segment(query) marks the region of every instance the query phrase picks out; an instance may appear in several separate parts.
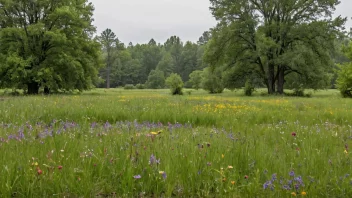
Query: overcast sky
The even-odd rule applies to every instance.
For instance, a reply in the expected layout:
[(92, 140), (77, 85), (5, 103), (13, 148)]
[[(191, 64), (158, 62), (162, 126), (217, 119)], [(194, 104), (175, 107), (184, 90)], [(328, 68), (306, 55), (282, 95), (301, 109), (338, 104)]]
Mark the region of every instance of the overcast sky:
[[(96, 8), (94, 17), (98, 32), (99, 33), (108, 28), (112, 29), (121, 41), (127, 44), (131, 41), (135, 44), (138, 43), (147, 43), (152, 37), (158, 42), (164, 43), (169, 36), (177, 35), (184, 41), (188, 40), (196, 42), (203, 32), (216, 25), (216, 23), (209, 10), (210, 4), (208, 0), (90, 0)], [(341, 15), (349, 18), (347, 26), (352, 28), (352, 0), (341, 0), (342, 3), (338, 7), (336, 15)]]

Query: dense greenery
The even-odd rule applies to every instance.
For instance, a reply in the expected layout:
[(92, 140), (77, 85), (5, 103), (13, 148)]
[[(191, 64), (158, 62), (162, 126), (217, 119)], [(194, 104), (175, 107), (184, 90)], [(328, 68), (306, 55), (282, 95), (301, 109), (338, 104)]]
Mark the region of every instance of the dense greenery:
[(332, 14), (339, 2), (338, 0), (322, 1), (290, 0), (239, 0), (235, 1), (229, 0), (210, 0), (212, 13), (218, 21), (218, 25), (213, 29), (211, 42), (207, 48), (206, 59), (211, 65), (230, 69), (235, 68), (232, 72), (240, 73), (242, 78), (259, 78), (267, 88), (269, 94), (278, 93), (282, 94), (284, 90), (284, 84), (288, 77), (293, 74), (297, 74), (301, 78), (296, 78), (296, 82), (300, 82), (305, 88), (325, 88), (327, 84), (320, 81), (330, 82), (330, 79), (326, 77), (333, 68), (332, 55), (335, 45), (336, 38), (340, 36), (343, 25), (346, 20), (340, 17), (332, 18)]
[(182, 95), (183, 93), (182, 91), (184, 84), (181, 77), (177, 74), (173, 73), (166, 79), (166, 85), (170, 88), (172, 95)]
[[(341, 93), (344, 97), (352, 97), (352, 62), (349, 62), (339, 65), (338, 76), (337, 82), (337, 86)], [(345, 48), (346, 56), (352, 60), (352, 42), (351, 42), (348, 47)]]
[(73, 1), (67, 0), (62, 0), (58, 2), (47, 0), (30, 1), (20, 0), (0, 0), (0, 87), (19, 89), (24, 89), (29, 94), (38, 94), (40, 86), (47, 94), (51, 90), (55, 91), (60, 90), (71, 90), (75, 89), (84, 90), (92, 88), (97, 81), (97, 69), (101, 66), (100, 55), (100, 46), (98, 42), (92, 39), (92, 35), (95, 31), (95, 27), (92, 25), (93, 5), (86, 0)]

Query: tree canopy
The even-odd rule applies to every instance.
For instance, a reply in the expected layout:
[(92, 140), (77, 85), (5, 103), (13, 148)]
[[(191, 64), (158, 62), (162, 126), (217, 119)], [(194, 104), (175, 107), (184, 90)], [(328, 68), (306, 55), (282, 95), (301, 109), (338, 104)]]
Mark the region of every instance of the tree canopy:
[(218, 22), (217, 26), (212, 30), (212, 38), (208, 45), (205, 60), (211, 65), (230, 69), (234, 72), (238, 71), (245, 75), (242, 78), (253, 76), (258, 76), (266, 86), (270, 95), (276, 92), (282, 94), (286, 77), (293, 74), (297, 74), (303, 79), (307, 86), (318, 85), (311, 82), (324, 79), (329, 70), (332, 70), (333, 64), (331, 56), (334, 50), (334, 41), (340, 34), (346, 19), (339, 17), (333, 19), (332, 14), (339, 2), (338, 0), (248, 0), (210, 0), (212, 13)]
[(96, 30), (92, 24), (92, 20), (94, 6), (86, 0), (71, 1), (69, 0), (55, 1), (45, 0), (31, 1), (23, 0), (0, 0), (0, 78), (1, 76), (0, 86), (20, 88), (27, 90), (28, 94), (37, 94), (40, 87), (44, 87), (46, 92), (50, 90), (71, 90), (76, 89), (83, 90), (91, 88), (97, 79), (97, 68), (101, 65), (100, 60), (100, 44), (91, 37)]

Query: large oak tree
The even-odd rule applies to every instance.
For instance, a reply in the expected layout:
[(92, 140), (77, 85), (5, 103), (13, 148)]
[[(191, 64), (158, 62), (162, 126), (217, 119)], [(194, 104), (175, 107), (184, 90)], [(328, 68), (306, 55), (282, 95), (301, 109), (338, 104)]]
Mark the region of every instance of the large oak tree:
[(332, 67), (333, 63), (330, 57), (334, 49), (334, 40), (337, 38), (346, 19), (339, 17), (333, 19), (332, 14), (339, 2), (338, 0), (210, 0), (212, 13), (218, 22), (212, 33), (212, 38), (207, 49), (205, 60), (214, 66), (219, 66), (223, 67), (225, 65), (233, 71), (249, 76), (258, 76), (267, 87), (269, 94), (277, 93), (283, 93), (285, 77), (294, 73), (300, 76), (306, 82), (312, 82), (323, 79), (322, 76), (327, 74)]
[(97, 69), (101, 65), (100, 50), (100, 44), (92, 38), (96, 28), (92, 24), (94, 6), (86, 0), (0, 0), (0, 86), (4, 87), (21, 88), (26, 89), (28, 94), (38, 94), (40, 86), (44, 88), (46, 93), (50, 90), (71, 90), (76, 89), (83, 90), (91, 88), (97, 79)]

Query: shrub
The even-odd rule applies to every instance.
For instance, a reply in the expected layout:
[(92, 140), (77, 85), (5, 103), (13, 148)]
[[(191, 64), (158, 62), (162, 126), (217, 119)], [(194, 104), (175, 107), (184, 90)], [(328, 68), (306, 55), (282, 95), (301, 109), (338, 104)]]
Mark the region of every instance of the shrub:
[(165, 79), (164, 72), (159, 70), (152, 70), (149, 75), (146, 84), (148, 88), (155, 89), (159, 89), (164, 88), (165, 84)]
[(339, 65), (340, 69), (338, 72), (337, 86), (340, 92), (343, 97), (352, 97), (352, 63), (348, 63), (348, 64)]
[(247, 80), (245, 84), (244, 91), (245, 95), (247, 96), (251, 96), (253, 94), (254, 90), (254, 86), (252, 84), (251, 80)]
[(166, 80), (166, 84), (170, 89), (172, 94), (175, 95), (182, 95), (183, 83), (182, 79), (179, 74), (172, 73)]
[(202, 84), (203, 89), (209, 91), (209, 93), (213, 94), (222, 93), (224, 89), (223, 83), (222, 80), (222, 73), (220, 69), (215, 69), (214, 72), (211, 68), (207, 68), (204, 70)]
[(143, 84), (137, 84), (136, 87), (138, 89), (145, 89), (145, 85)]
[(131, 90), (137, 88), (132, 84), (126, 84), (124, 87), (125, 90)]
[(202, 81), (203, 71), (197, 70), (195, 71), (193, 71), (189, 76), (190, 78), (189, 83), (191, 84), (192, 88), (196, 89), (197, 90), (201, 88)]

